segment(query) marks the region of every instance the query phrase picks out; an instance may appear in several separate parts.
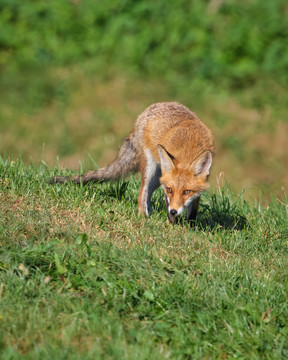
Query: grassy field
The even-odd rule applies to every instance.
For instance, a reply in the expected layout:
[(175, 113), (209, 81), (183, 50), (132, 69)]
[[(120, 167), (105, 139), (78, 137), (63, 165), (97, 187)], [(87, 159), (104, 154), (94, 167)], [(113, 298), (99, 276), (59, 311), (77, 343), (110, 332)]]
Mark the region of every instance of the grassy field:
[[(287, 92), (288, 86), (287, 27), (288, 11), (287, 0), (205, 1), (92, 1), (38, 1), (4, 0), (0, 8), (0, 359), (140, 359), (288, 359), (288, 211)], [(137, 197), (141, 179), (136, 177), (110, 184), (82, 186), (49, 186), (47, 180), (52, 175), (77, 173), (94, 169), (113, 160), (122, 140), (134, 126), (137, 116), (150, 104), (163, 101), (178, 101), (189, 107), (211, 128), (216, 140), (216, 152), (210, 177), (211, 189), (202, 199), (196, 227), (192, 229), (185, 223), (174, 227), (168, 222), (160, 190), (153, 195), (154, 214), (147, 220), (137, 215)]]
[(67, 172), (57, 168), (51, 172), (45, 165), (27, 166), (20, 160), (12, 161), (1, 157), (0, 171), (0, 359), (6, 359), (193, 359), (288, 359), (288, 266), (288, 243), (287, 200), (272, 200), (268, 206), (257, 202), (246, 203), (242, 196), (236, 196), (226, 187), (212, 188), (202, 200), (197, 226), (193, 230), (186, 225), (174, 226), (167, 222), (160, 189), (154, 196), (154, 213), (149, 220), (137, 216), (138, 177), (112, 184), (78, 187), (71, 184), (67, 186), (48, 186), (47, 181), (50, 175)]

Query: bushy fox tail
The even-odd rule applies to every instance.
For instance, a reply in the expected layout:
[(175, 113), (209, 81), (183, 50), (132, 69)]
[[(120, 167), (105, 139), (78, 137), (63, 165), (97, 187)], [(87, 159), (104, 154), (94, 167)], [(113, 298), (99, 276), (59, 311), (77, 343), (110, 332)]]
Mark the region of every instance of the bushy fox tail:
[(80, 175), (76, 176), (57, 176), (50, 179), (50, 184), (61, 183), (65, 183), (72, 182), (78, 184), (86, 184), (89, 182), (105, 182), (111, 180), (116, 180), (125, 177), (131, 173), (136, 173), (139, 169), (139, 162), (137, 158), (137, 153), (136, 151), (134, 129), (128, 137), (124, 139), (123, 143), (115, 159), (111, 164), (106, 167)]

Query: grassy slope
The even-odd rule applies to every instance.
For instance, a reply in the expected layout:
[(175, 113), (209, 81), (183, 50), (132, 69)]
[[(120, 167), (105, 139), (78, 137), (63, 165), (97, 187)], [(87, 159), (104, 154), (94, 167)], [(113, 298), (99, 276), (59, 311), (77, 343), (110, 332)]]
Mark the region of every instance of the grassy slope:
[(287, 202), (274, 201), (265, 209), (259, 204), (248, 204), (227, 189), (211, 191), (203, 200), (198, 225), (195, 230), (182, 226), (172, 226), (167, 222), (163, 207), (161, 191), (154, 196), (155, 213), (148, 221), (136, 215), (136, 203), (139, 180), (135, 179), (110, 185), (79, 187), (71, 186), (49, 186), (45, 181), (49, 175), (46, 167), (26, 167), (21, 161), (11, 162), (2, 159), (0, 169), (0, 340), (0, 359), (32, 359), (96, 359), (198, 359), (223, 358), (278, 359), (288, 357), (288, 302), (287, 298), (288, 272), (287, 262), (288, 248)]

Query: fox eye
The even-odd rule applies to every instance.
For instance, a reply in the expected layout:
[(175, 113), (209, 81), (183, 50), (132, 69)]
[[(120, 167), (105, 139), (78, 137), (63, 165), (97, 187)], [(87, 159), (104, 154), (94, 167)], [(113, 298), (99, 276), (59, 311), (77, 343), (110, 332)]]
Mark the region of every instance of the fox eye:
[(166, 189), (167, 193), (172, 193), (172, 189), (168, 187)]
[(186, 195), (187, 195), (191, 193), (191, 190), (187, 189), (182, 192)]

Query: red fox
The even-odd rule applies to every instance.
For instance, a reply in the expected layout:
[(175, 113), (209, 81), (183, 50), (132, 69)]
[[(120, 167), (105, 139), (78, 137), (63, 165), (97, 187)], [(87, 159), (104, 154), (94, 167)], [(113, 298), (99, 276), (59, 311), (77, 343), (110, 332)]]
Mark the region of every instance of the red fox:
[(58, 176), (51, 179), (51, 183), (66, 183), (70, 181), (75, 183), (102, 182), (122, 178), (131, 173), (141, 172), (142, 179), (138, 200), (138, 211), (148, 217), (152, 211), (151, 202), (151, 196), (155, 189), (162, 185), (164, 192), (167, 211), (169, 220), (174, 224), (180, 214), (187, 208), (187, 219), (194, 222), (196, 219), (200, 197), (203, 192), (209, 188), (207, 181), (214, 151), (214, 138), (209, 128), (192, 112), (186, 107), (176, 102), (155, 103), (149, 107), (138, 117), (135, 127), (124, 141), (114, 161), (106, 167), (79, 176), (65, 177)]

